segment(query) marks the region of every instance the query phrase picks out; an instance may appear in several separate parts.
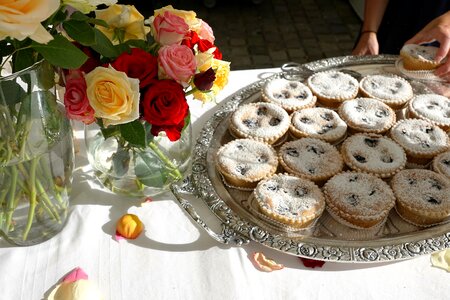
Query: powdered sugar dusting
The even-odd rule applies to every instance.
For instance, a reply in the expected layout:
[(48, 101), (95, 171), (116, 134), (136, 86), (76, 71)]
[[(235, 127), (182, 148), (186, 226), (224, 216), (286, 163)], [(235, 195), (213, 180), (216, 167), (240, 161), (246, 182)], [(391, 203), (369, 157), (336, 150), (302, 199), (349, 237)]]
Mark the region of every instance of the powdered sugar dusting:
[(218, 163), (221, 169), (238, 178), (246, 180), (259, 179), (263, 178), (275, 170), (278, 164), (278, 162), (275, 150), (269, 145), (265, 143), (249, 139), (237, 139), (226, 144), (220, 148), (217, 154)]
[(298, 130), (307, 134), (311, 137), (325, 140), (338, 139), (344, 136), (347, 130), (347, 125), (339, 116), (336, 112), (330, 109), (316, 107), (314, 108), (308, 108), (296, 111), (292, 114), (291, 121), (292, 125)]
[(357, 167), (370, 172), (381, 173), (387, 173), (392, 172), (404, 167), (406, 163), (406, 156), (402, 147), (390, 139), (388, 138), (376, 135), (356, 134), (347, 139), (342, 146), (342, 150), (346, 158), (350, 160), (351, 164)]
[(378, 215), (387, 209), (391, 209), (394, 205), (394, 195), (389, 185), (377, 177), (366, 173), (354, 172), (344, 172), (333, 177), (326, 183), (325, 188), (326, 193), (332, 198), (334, 203), (340, 207), (345, 209), (349, 214), (363, 216), (371, 216)]
[(361, 80), (360, 85), (365, 92), (372, 97), (383, 100), (392, 100), (397, 101), (403, 100), (408, 101), (413, 95), (413, 91), (411, 85), (407, 81), (400, 77), (393, 75), (368, 75)]
[(290, 124), (290, 119), (288, 113), (282, 108), (276, 104), (263, 102), (259, 102), (255, 103), (252, 103), (240, 106), (233, 114), (231, 118), (231, 123), (241, 132), (252, 137), (270, 138), (276, 136), (284, 134), (288, 129)]
[(325, 71), (323, 72), (319, 72), (312, 75), (308, 78), (308, 84), (312, 91), (317, 94), (323, 96), (333, 99), (349, 99), (353, 98), (356, 94), (358, 90), (358, 81), (351, 76), (342, 72), (336, 71)]
[(322, 177), (328, 174), (332, 175), (342, 170), (343, 165), (343, 161), (340, 154), (334, 146), (324, 141), (312, 138), (304, 138), (285, 143), (280, 149), (279, 153), (284, 163), (289, 167), (298, 173), (303, 174), (311, 178), (318, 177)]
[(299, 81), (288, 80), (286, 79), (280, 78), (269, 81), (264, 87), (263, 90), (264, 95), (271, 101), (280, 105), (283, 107), (301, 107), (310, 104), (314, 101), (312, 92), (308, 87)]
[(446, 125), (450, 125), (450, 99), (444, 96), (436, 94), (423, 94), (415, 97), (411, 100), (410, 105), (413, 111), (417, 114), (435, 122)]
[(255, 189), (255, 198), (261, 207), (276, 214), (296, 220), (301, 220), (305, 212), (314, 211), (321, 213), (324, 207), (324, 198), (320, 189), (311, 181), (293, 176), (282, 174), (275, 175), (268, 179), (262, 180)]
[(423, 169), (407, 169), (401, 171), (394, 176), (391, 182), (392, 187), (399, 201), (406, 203), (417, 209), (424, 209), (431, 212), (434, 211), (440, 211), (444, 209), (450, 209), (450, 181), (443, 176), (432, 171)]
[(424, 120), (418, 119), (405, 119), (397, 122), (391, 129), (391, 137), (398, 143), (408, 151), (412, 151), (418, 153), (431, 153), (442, 152), (448, 149), (448, 137), (442, 129)]
[(376, 99), (366, 98), (358, 98), (346, 101), (340, 106), (339, 112), (343, 118), (357, 126), (357, 129), (365, 129), (374, 131), (383, 129), (387, 130), (395, 121), (395, 112), (390, 107)]
[(429, 61), (434, 61), (435, 56), (438, 49), (437, 47), (429, 46), (424, 46), (413, 44), (407, 44), (402, 47), (401, 51), (405, 52), (409, 55), (414, 58), (417, 58)]

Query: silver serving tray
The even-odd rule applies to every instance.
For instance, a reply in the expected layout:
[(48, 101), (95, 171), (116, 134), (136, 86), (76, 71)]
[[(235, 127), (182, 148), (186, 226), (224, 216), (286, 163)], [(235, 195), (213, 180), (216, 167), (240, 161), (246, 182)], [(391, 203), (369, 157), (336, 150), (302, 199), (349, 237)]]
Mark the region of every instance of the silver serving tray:
[[(450, 223), (442, 224), (427, 228), (419, 228), (403, 221), (393, 209), (383, 227), (368, 230), (353, 229), (336, 222), (326, 211), (313, 228), (300, 232), (292, 232), (281, 229), (257, 215), (248, 200), (250, 192), (240, 191), (226, 187), (215, 169), (214, 161), (217, 149), (231, 139), (227, 129), (230, 115), (239, 105), (259, 100), (261, 89), (268, 80), (280, 77), (305, 79), (314, 72), (333, 69), (337, 69), (351, 74), (356, 77), (378, 73), (398, 73), (395, 67), (396, 55), (359, 57), (349, 56), (326, 59), (302, 65), (293, 63), (284, 65), (281, 72), (269, 78), (261, 80), (247, 86), (228, 97), (217, 111), (205, 124), (195, 145), (193, 155), (192, 173), (182, 182), (172, 186), (172, 191), (181, 205), (191, 217), (215, 239), (221, 243), (240, 245), (253, 241), (287, 254), (320, 260), (342, 262), (375, 262), (399, 260), (410, 258), (450, 247)], [(189, 200), (192, 196), (202, 199), (222, 224), (222, 233), (215, 233), (199, 216)], [(416, 93), (445, 91), (449, 86), (438, 82), (409, 79)]]

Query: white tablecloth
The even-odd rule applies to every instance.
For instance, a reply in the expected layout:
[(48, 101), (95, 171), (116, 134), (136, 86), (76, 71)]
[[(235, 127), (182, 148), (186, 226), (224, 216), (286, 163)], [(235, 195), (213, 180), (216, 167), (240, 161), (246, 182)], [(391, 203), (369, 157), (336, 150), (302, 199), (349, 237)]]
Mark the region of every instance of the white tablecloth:
[[(77, 266), (82, 267), (103, 293), (106, 299), (314, 299), (448, 299), (450, 295), (450, 274), (431, 266), (429, 254), (406, 261), (377, 264), (326, 263), (321, 269), (309, 269), (304, 267), (297, 257), (287, 255), (254, 243), (241, 247), (225, 246), (216, 242), (188, 218), (170, 193), (157, 197), (149, 204), (141, 207), (141, 199), (126, 198), (109, 193), (93, 182), (81, 139), (77, 157), (68, 223), (61, 233), (44, 243), (29, 247), (13, 247), (0, 240), (0, 299), (11, 300), (22, 299), (26, 300), (40, 299), (66, 274)], [(145, 231), (138, 239), (118, 243), (112, 237), (117, 219), (128, 212), (137, 214), (145, 225)], [(241, 88), (278, 69), (261, 70), (235, 71), (231, 73), (229, 84), (221, 94), (218, 101)], [(262, 251), (269, 257), (286, 266), (283, 270), (267, 273), (257, 270), (249, 258), (254, 251)], [(216, 106), (212, 104), (202, 105), (197, 102), (191, 105), (195, 137)], [(200, 212), (213, 228), (218, 228), (214, 218), (202, 202), (197, 204)], [(76, 137), (82, 138), (82, 131), (75, 131)]]

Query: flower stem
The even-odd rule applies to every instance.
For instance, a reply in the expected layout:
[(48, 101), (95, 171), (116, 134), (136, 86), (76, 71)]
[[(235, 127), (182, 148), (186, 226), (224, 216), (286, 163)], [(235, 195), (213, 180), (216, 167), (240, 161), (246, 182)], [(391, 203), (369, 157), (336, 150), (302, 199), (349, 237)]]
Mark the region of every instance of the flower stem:
[(17, 185), (18, 173), (17, 169), (15, 166), (11, 167), (11, 178), (10, 191), (7, 202), (7, 206), (6, 227), (6, 231), (9, 231), (12, 221), (12, 217), (14, 209), (15, 198), (16, 194), (16, 187)]
[(148, 145), (158, 156), (168, 167), (171, 171), (170, 175), (171, 175), (177, 180), (181, 179), (182, 177), (182, 175), (178, 168), (176, 167), (158, 147), (153, 141), (150, 141)]
[(37, 196), (36, 189), (36, 168), (39, 162), (38, 158), (34, 158), (31, 162), (30, 172), (29, 183), (30, 189), (29, 202), (30, 204), (28, 214), (27, 222), (22, 238), (24, 242), (27, 238), (32, 225), (35, 212), (36, 204), (36, 194)]

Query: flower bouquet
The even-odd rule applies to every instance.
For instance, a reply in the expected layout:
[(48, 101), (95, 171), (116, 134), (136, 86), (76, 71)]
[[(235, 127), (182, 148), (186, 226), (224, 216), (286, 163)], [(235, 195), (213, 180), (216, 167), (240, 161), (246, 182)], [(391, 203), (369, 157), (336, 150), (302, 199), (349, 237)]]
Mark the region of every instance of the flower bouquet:
[(78, 47), (90, 57), (79, 69), (64, 70), (66, 90), (64, 100), (68, 117), (88, 124), (85, 135), (88, 157), (97, 177), (103, 184), (114, 192), (132, 195), (147, 196), (161, 192), (173, 182), (179, 180), (189, 164), (191, 147), (189, 107), (186, 96), (192, 94), (194, 98), (209, 102), (226, 84), (229, 71), (229, 63), (221, 60), (222, 56), (215, 44), (212, 28), (192, 11), (175, 10), (171, 5), (156, 10), (151, 18), (145, 22), (143, 16), (132, 6), (114, 4), (105, 9), (95, 11), (96, 24), (92, 30), (98, 30), (106, 38), (101, 46), (78, 43)]
[[(190, 158), (189, 111), (186, 96), (190, 94), (202, 101), (210, 101), (226, 84), (230, 64), (222, 61), (211, 28), (191, 11), (176, 10), (169, 6), (156, 11), (146, 26), (143, 16), (132, 6), (118, 5), (116, 0), (32, 0), (10, 1), (0, 0), (0, 231), (11, 241), (20, 245), (29, 245), (49, 238), (61, 230), (66, 220), (73, 168), (73, 146), (70, 124), (65, 116), (86, 123), (88, 128), (96, 126), (99, 131), (86, 129), (87, 135), (88, 156), (96, 172), (112, 190), (147, 195), (147, 187), (163, 188), (182, 176), (182, 161)], [(65, 84), (64, 106), (57, 103), (55, 88), (57, 82)], [(178, 149), (162, 144), (167, 140), (166, 144), (179, 143)], [(122, 183), (121, 178), (127, 178), (127, 184)]]

